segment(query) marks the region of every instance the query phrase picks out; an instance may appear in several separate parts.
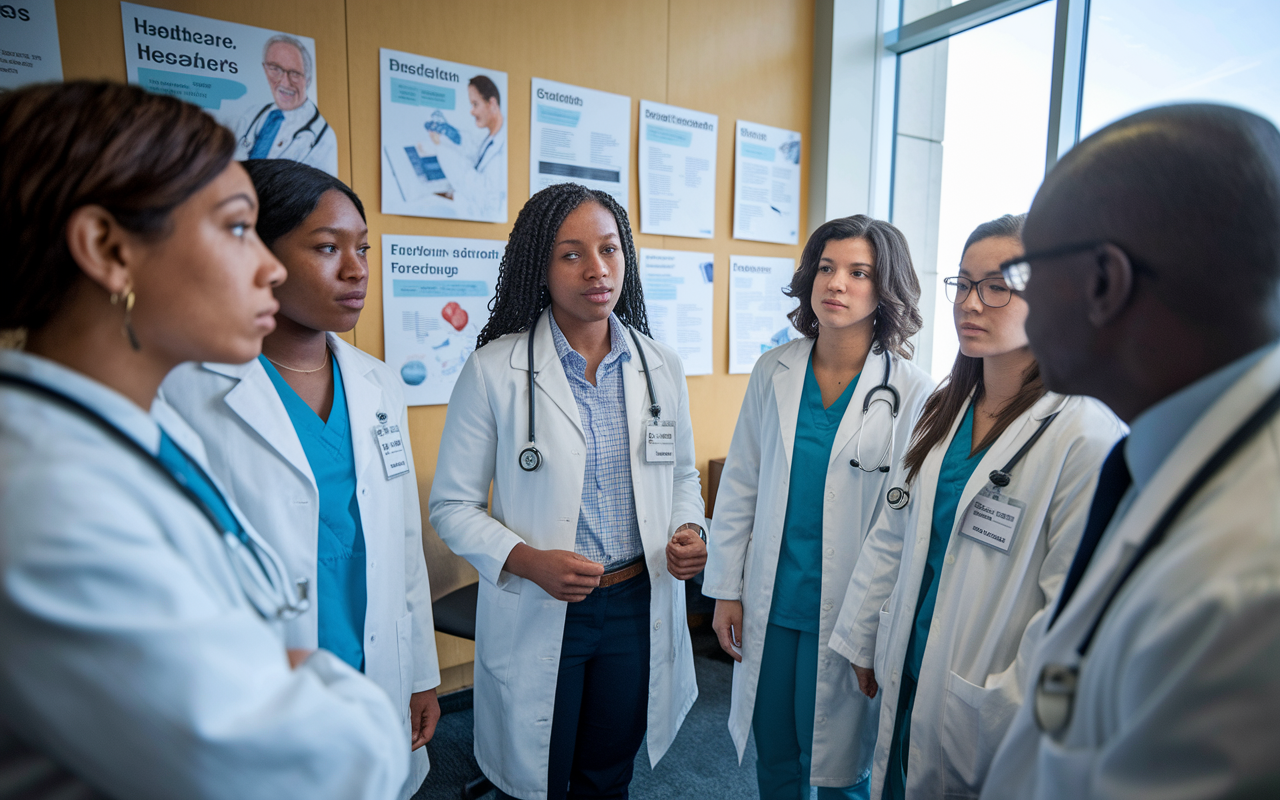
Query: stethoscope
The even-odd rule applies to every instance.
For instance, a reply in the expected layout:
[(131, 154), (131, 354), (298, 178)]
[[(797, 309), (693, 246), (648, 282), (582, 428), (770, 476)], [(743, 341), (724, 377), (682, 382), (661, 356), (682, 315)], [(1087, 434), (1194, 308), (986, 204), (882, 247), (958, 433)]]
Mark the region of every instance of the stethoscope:
[[(1079, 670), (1108, 610), (1124, 586), (1146, 557), (1161, 543), (1176, 520), (1188, 504), (1199, 492), (1271, 419), (1280, 409), (1280, 390), (1277, 390), (1226, 440), (1187, 482), (1156, 522), (1095, 615), (1086, 635), (1076, 649), (1077, 665), (1046, 664), (1040, 673), (1035, 694), (1034, 717), (1040, 730), (1051, 735), (1061, 734), (1070, 723), (1079, 680)], [(1062, 608), (1058, 607), (1046, 628), (1046, 632), (1061, 613)]]
[[(868, 392), (864, 398), (863, 409), (863, 423), (860, 425), (855, 446), (855, 457), (850, 460), (850, 465), (865, 472), (877, 472), (888, 473), (890, 469), (889, 463), (896, 438), (896, 424), (894, 424), (900, 408), (900, 393), (890, 384), (891, 366), (891, 357), (886, 349), (882, 353), (884, 360), (884, 370), (882, 381)], [(869, 468), (862, 465), (866, 462), (862, 459), (861, 448), (869, 408), (876, 402), (884, 403), (889, 407), (891, 415), (889, 439), (879, 457), (876, 466)], [(890, 397), (876, 396), (880, 392), (887, 392)]]
[[(300, 578), (294, 586), (287, 579), (287, 569), (275, 552), (260, 545), (246, 533), (239, 534), (224, 529), (213, 510), (154, 455), (96, 411), (77, 400), (37, 382), (13, 374), (0, 373), (0, 382), (40, 395), (93, 423), (127, 449), (132, 451), (166, 477), (173, 486), (201, 511), (216, 531), (221, 531), (222, 539), (230, 554), (233, 570), (246, 596), (264, 619), (290, 620), (309, 610), (308, 581)], [(192, 460), (193, 464), (209, 484), (213, 485), (201, 467)]]
[[(533, 472), (540, 468), (544, 459), (536, 446), (535, 427), (534, 360), (534, 340), (537, 323), (540, 319), (541, 313), (529, 328), (527, 349), (528, 367), (528, 395), (529, 445), (518, 454), (518, 463), (525, 472)], [(654, 420), (660, 419), (661, 408), (656, 401), (650, 373), (644, 351), (634, 330), (628, 328), (641, 362), (645, 377), (650, 404), (649, 410)]]
[[(999, 488), (1007, 487), (1012, 480), (1012, 471), (1038, 440), (1060, 412), (1054, 412), (1044, 419), (1033, 434), (1003, 467), (992, 471), (988, 477), (991, 484)], [(890, 508), (899, 510), (906, 506), (909, 501), (909, 491), (903, 487), (893, 487), (886, 493), (886, 501)]]
[[(313, 142), (306, 152), (310, 153), (319, 143), (321, 138), (329, 127), (326, 120), (318, 134), (313, 130), (313, 126), (316, 121), (321, 119), (321, 114), (317, 106), (315, 112), (305, 125), (294, 132), (290, 140), (291, 143), (304, 133), (313, 136)], [(274, 103), (268, 103), (255, 116), (247, 128), (245, 133), (241, 138), (241, 144), (251, 147), (253, 143), (249, 142), (249, 136), (258, 122)]]

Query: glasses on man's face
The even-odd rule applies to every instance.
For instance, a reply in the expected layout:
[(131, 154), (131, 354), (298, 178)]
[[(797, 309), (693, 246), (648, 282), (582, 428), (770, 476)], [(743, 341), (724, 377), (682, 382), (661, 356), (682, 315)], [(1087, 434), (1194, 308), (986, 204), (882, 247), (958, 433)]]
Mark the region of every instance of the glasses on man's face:
[(284, 68), (280, 65), (270, 62), (264, 62), (263, 66), (268, 75), (274, 79), (278, 79), (286, 74), (291, 82), (300, 82), (305, 80), (306, 76), (304, 72)]
[(984, 306), (991, 308), (998, 308), (1006, 306), (1010, 301), (1013, 294), (1002, 276), (995, 276), (974, 281), (962, 276), (943, 279), (947, 298), (954, 304), (959, 304), (966, 301), (971, 291), (976, 289), (979, 299)]
[(1018, 292), (1025, 291), (1031, 275), (1031, 261), (1062, 257), (1097, 248), (1107, 242), (1099, 240), (1071, 244), (1032, 253), (1028, 253), (1001, 263), (999, 267), (1004, 280), (1011, 289)]

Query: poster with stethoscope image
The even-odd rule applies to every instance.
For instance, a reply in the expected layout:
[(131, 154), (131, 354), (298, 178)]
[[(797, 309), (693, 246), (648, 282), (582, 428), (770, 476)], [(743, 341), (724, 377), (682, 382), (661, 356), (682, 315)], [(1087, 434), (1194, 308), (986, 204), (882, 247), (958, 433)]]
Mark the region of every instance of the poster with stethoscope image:
[(799, 305), (799, 300), (783, 295), (783, 289), (790, 284), (795, 268), (795, 259), (788, 258), (730, 255), (729, 313), (730, 319), (730, 374), (749, 374), (759, 356), (768, 350), (803, 336), (791, 323), (787, 315)]
[(200, 106), (236, 134), (235, 159), (284, 158), (307, 164), (337, 176), (337, 136), (317, 106), (316, 57), (315, 42), (312, 38), (178, 12), (121, 2), (127, 81), (155, 93), (171, 95)]
[(54, 0), (22, 0), (17, 3), (6, 2), (0, 6), (0, 93), (33, 83), (62, 81), (63, 77), (56, 13)]
[(639, 255), (640, 273), (650, 331), (654, 339), (674, 349), (680, 357), (687, 376), (713, 374), (714, 257), (712, 253), (640, 248)]
[(735, 124), (735, 153), (733, 238), (737, 239), (787, 244), (798, 244), (801, 140), (801, 133), (739, 120)]
[(380, 49), (382, 213), (502, 223), (507, 222), (507, 73), (388, 49)]
[(385, 346), (385, 361), (400, 378), (408, 406), (447, 404), (461, 368), (475, 348), (478, 334), (487, 322), (505, 241), (429, 236), (382, 235), (382, 281)]

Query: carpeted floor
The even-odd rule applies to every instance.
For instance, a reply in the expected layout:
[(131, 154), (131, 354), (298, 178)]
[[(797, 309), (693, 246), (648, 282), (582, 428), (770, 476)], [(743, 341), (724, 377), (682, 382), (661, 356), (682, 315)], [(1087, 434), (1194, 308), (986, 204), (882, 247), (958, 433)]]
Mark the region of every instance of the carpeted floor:
[[(637, 758), (631, 796), (637, 800), (734, 800), (758, 797), (755, 775), (755, 749), (753, 741), (749, 742), (741, 766), (737, 764), (736, 752), (727, 729), (731, 684), (732, 663), (720, 649), (713, 633), (705, 626), (693, 632), (691, 637), (700, 696), (688, 714), (674, 744), (656, 768), (650, 770), (646, 748), (642, 746)], [(441, 702), (445, 711), (434, 738), (428, 745), (432, 770), (413, 800), (458, 800), (462, 785), (480, 774), (472, 753), (472, 713), (464, 698), (447, 698)], [(461, 710), (448, 711), (450, 704), (465, 705)]]

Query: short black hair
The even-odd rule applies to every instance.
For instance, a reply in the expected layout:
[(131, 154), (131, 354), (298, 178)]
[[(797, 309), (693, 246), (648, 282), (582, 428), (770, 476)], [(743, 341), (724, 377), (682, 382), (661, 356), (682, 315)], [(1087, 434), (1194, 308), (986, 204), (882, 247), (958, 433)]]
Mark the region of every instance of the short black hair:
[(478, 337), (478, 348), (504, 335), (528, 330), (551, 301), (546, 277), (558, 231), (567, 216), (584, 203), (595, 202), (611, 212), (617, 224), (625, 266), (624, 280), (614, 312), (622, 323), (650, 336), (636, 252), (626, 211), (608, 193), (573, 183), (561, 183), (545, 188), (533, 195), (521, 210), (514, 225), (501, 261), (495, 294), (489, 305), (490, 317)]
[(469, 85), (475, 88), (485, 101), (492, 100), (496, 100), (501, 106), (501, 100), (499, 90), (493, 81), (488, 77), (484, 75), (477, 75), (469, 80)]
[(877, 352), (889, 351), (909, 360), (915, 350), (908, 339), (921, 329), (923, 319), (917, 307), (921, 290), (913, 265), (905, 236), (892, 224), (860, 214), (831, 220), (818, 227), (810, 237), (802, 253), (800, 264), (784, 294), (797, 299), (800, 305), (788, 315), (796, 329), (811, 339), (818, 335), (819, 323), (811, 304), (813, 286), (822, 255), (828, 242), (851, 239), (864, 239), (871, 248), (875, 260), (873, 272), (879, 303), (876, 313), (874, 343)]
[(316, 208), (321, 198), (327, 191), (337, 190), (350, 199), (363, 219), (367, 220), (363, 206), (355, 192), (339, 179), (319, 169), (288, 159), (253, 159), (242, 162), (252, 181), (259, 198), (259, 211), (256, 229), (260, 239), (270, 248), (280, 238), (298, 227)]

